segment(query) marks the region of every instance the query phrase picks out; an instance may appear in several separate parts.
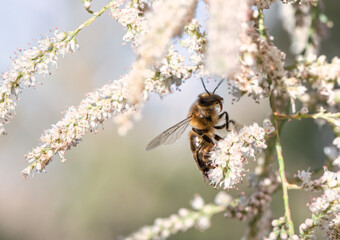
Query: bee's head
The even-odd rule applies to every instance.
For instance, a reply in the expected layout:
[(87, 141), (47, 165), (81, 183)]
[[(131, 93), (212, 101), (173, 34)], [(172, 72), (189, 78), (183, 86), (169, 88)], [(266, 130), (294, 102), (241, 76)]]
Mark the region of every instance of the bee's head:
[(223, 98), (220, 96), (216, 94), (212, 93), (203, 93), (198, 96), (198, 102), (199, 106), (204, 107), (213, 107), (218, 106), (220, 107), (220, 111), (222, 111)]
[(219, 82), (219, 83), (216, 87), (212, 93), (211, 93), (207, 90), (205, 85), (203, 79), (201, 78), (202, 83), (206, 93), (203, 93), (198, 96), (198, 102), (199, 106), (204, 107), (213, 107), (218, 106), (220, 107), (220, 111), (222, 111), (223, 98), (215, 93), (215, 92), (222, 82), (223, 80)]

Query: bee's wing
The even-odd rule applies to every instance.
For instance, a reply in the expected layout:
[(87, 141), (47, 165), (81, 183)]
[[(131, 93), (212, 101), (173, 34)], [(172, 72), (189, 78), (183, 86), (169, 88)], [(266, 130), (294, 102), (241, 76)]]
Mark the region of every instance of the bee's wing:
[(171, 144), (178, 140), (180, 136), (184, 133), (185, 130), (188, 126), (190, 122), (191, 118), (192, 117), (189, 117), (185, 119), (173, 126), (163, 132), (155, 138), (147, 145), (146, 150), (148, 151), (157, 147), (160, 145), (165, 144)]

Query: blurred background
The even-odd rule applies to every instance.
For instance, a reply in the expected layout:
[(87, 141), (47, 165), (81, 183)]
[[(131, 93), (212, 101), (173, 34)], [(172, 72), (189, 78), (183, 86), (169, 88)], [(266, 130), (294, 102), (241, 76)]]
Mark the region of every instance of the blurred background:
[[(123, 28), (106, 13), (78, 34), (80, 49), (72, 56), (68, 55), (58, 61), (58, 70), (52, 69), (52, 75), (44, 77), (42, 86), (25, 90), (17, 104), (16, 117), (7, 125), (8, 135), (0, 137), (0, 239), (85, 239), (116, 239), (121, 236), (126, 236), (143, 226), (152, 224), (155, 218), (169, 216), (183, 207), (190, 207), (189, 202), (195, 193), (200, 193), (208, 203), (213, 200), (218, 191), (205, 184), (192, 158), (188, 139), (184, 136), (174, 144), (146, 152), (145, 147), (151, 139), (167, 128), (184, 119), (191, 105), (203, 88), (199, 81), (189, 80), (176, 93), (163, 98), (153, 95), (143, 110), (143, 118), (134, 124), (134, 128), (124, 137), (117, 135), (117, 126), (110, 120), (104, 123), (104, 129), (95, 134), (88, 134), (78, 146), (66, 153), (67, 162), (61, 163), (57, 157), (47, 168), (47, 174), (37, 174), (32, 178), (24, 179), (19, 172), (27, 166), (22, 156), (36, 146), (43, 131), (62, 118), (62, 112), (69, 106), (78, 105), (87, 93), (126, 73), (134, 60), (134, 56), (128, 45), (122, 46)], [(0, 72), (6, 72), (12, 63), (10, 59), (16, 49), (28, 49), (31, 42), (34, 46), (41, 36), (57, 28), (63, 31), (73, 30), (90, 16), (83, 8), (80, 0), (57, 0), (53, 1), (35, 0), (3, 1), (0, 19), (1, 38), (0, 51)], [(292, 121), (284, 127), (282, 138), (288, 176), (292, 177), (298, 170), (321, 166), (324, 160), (323, 147), (329, 145), (333, 138), (330, 130), (326, 128), (320, 129), (311, 121)], [(232, 105), (225, 83), (217, 91), (225, 100), (225, 107), (230, 117), (241, 124), (260, 123), (270, 112), (267, 98), (258, 105), (245, 97)], [(170, 237), (170, 239), (240, 239), (245, 225), (237, 220), (227, 220), (221, 214), (212, 218), (212, 227), (203, 233), (194, 229)], [(324, 0), (326, 13), (335, 24), (328, 37), (322, 44), (321, 54), (326, 54), (329, 59), (340, 54), (338, 41), (340, 37), (340, 1)], [(288, 53), (289, 39), (278, 18), (278, 3), (269, 10), (265, 10), (266, 24), (278, 47)], [(290, 191), (293, 219), (297, 226), (311, 214), (305, 204), (310, 199), (305, 193)], [(283, 216), (282, 193), (278, 191), (273, 200), (274, 217)], [(249, 191), (246, 181), (238, 191), (233, 190), (229, 193), (236, 197), (243, 191)], [(107, 1), (97, 0), (92, 2), (93, 10), (101, 8)], [(213, 89), (217, 83), (212, 82), (207, 85), (207, 89)], [(200, 6), (199, 12), (204, 13), (205, 9)]]

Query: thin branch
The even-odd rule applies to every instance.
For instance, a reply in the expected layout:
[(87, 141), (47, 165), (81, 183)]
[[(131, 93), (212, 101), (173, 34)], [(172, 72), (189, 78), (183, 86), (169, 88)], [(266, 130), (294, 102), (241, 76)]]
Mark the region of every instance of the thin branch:
[(114, 0), (111, 0), (108, 4), (101, 9), (96, 12), (92, 13), (94, 15), (82, 24), (74, 31), (70, 35), (70, 37), (73, 37), (78, 34), (78, 32), (84, 28), (85, 27), (89, 25), (97, 18), (105, 12), (109, 8), (114, 6)]
[(288, 231), (290, 238), (294, 235), (294, 227), (293, 222), (291, 217), (291, 213), (289, 205), (288, 188), (293, 189), (294, 185), (290, 185), (287, 181), (285, 174), (284, 163), (284, 161), (282, 153), (282, 147), (280, 142), (279, 131), (279, 125), (277, 120), (278, 120), (275, 114), (276, 112), (276, 108), (273, 95), (270, 96), (270, 101), (271, 107), (273, 111), (274, 120), (275, 134), (275, 146), (277, 154), (277, 158), (279, 165), (279, 175), (280, 175), (283, 194), (283, 198), (285, 211), (285, 216), (287, 221), (288, 227)]
[(326, 113), (323, 111), (318, 112), (320, 113), (308, 114), (303, 114), (299, 113), (291, 115), (288, 115), (276, 112), (273, 113), (276, 119), (280, 120), (285, 119), (295, 119), (300, 120), (304, 118), (311, 118), (316, 119), (321, 118), (326, 120), (329, 119), (340, 118), (340, 113)]

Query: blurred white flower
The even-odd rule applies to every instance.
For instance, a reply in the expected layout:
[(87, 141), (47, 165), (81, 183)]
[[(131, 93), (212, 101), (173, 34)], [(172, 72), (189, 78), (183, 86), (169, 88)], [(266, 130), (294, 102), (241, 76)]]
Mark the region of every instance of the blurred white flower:
[(167, 238), (176, 233), (180, 231), (185, 231), (190, 228), (195, 227), (201, 230), (205, 230), (210, 227), (211, 223), (210, 220), (211, 216), (217, 213), (222, 212), (226, 208), (217, 205), (211, 204), (204, 204), (204, 200), (196, 194), (192, 203), (193, 207), (198, 208), (194, 210), (190, 210), (183, 208), (179, 209), (178, 214), (173, 214), (167, 218), (157, 218), (152, 226), (144, 226), (138, 231), (123, 239), (126, 240), (148, 240), (163, 239)]
[(232, 197), (230, 195), (223, 191), (220, 191), (215, 197), (215, 204), (222, 206), (228, 206), (230, 203), (232, 199)]
[(197, 194), (193, 197), (195, 198), (191, 201), (191, 205), (194, 210), (198, 210), (202, 209), (204, 205), (204, 201), (202, 197), (199, 195)]
[(199, 218), (198, 219), (196, 225), (198, 229), (203, 230), (204, 230), (208, 229), (211, 225), (210, 218), (206, 217), (207, 216), (203, 216)]
[(174, 0), (170, 1), (155, 1), (152, 6), (152, 11), (148, 12), (145, 17), (146, 19), (147, 32), (139, 37), (137, 40), (137, 44), (138, 48), (136, 50), (137, 54), (140, 58), (133, 64), (132, 69), (127, 78), (128, 97), (127, 97), (130, 104), (136, 104), (142, 102), (142, 93), (144, 89), (144, 82), (148, 74), (147, 73), (148, 69), (159, 64), (167, 52), (167, 48), (169, 47), (171, 38), (181, 34), (184, 30), (184, 25), (190, 22), (194, 16), (197, 0)]
[(231, 73), (237, 70), (238, 64), (238, 58), (240, 46), (240, 34), (242, 30), (242, 26), (246, 21), (248, 17), (249, 7), (246, 0), (231, 0), (227, 1), (223, 0), (209, 0), (209, 18), (208, 27), (209, 33), (208, 37), (207, 62), (207, 69), (212, 73), (226, 78)]

